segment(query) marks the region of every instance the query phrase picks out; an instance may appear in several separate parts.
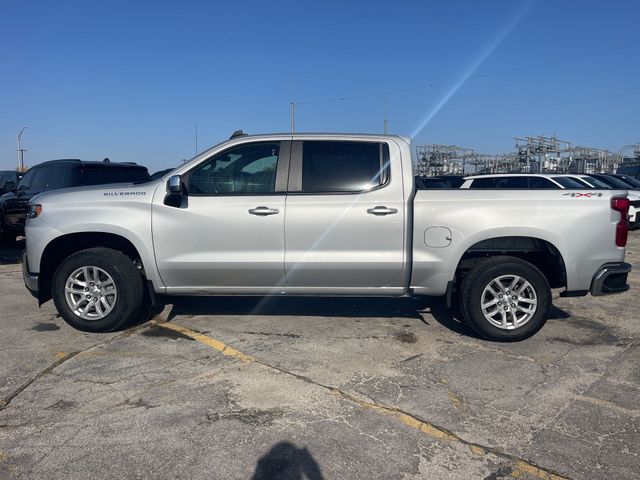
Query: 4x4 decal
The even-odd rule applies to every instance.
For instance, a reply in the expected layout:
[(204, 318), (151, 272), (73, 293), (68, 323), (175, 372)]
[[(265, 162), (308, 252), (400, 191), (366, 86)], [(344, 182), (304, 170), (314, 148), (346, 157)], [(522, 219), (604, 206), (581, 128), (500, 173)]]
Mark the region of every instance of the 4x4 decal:
[(570, 193), (566, 193), (562, 195), (564, 196), (568, 196), (578, 198), (584, 197), (589, 198), (601, 197), (604, 195), (601, 193), (577, 193), (574, 192)]

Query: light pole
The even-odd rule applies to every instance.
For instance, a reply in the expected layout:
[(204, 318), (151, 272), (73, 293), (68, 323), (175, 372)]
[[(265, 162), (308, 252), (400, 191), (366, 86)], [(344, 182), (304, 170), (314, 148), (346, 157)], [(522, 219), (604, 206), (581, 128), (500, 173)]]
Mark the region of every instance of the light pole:
[(24, 172), (24, 150), (21, 145), (21, 140), (24, 130), (28, 128), (27, 126), (24, 126), (17, 135), (17, 151), (18, 167), (18, 171), (22, 172), (23, 170)]
[(294, 102), (290, 102), (290, 117), (291, 129), (291, 133), (295, 133), (295, 104)]
[(384, 134), (387, 135), (388, 133), (388, 129), (387, 110), (387, 96), (385, 96), (384, 101)]

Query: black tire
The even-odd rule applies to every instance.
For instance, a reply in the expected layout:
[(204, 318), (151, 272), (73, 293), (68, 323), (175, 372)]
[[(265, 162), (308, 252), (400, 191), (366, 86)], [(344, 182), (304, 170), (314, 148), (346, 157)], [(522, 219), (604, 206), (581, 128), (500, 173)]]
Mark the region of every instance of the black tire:
[[(551, 289), (545, 275), (536, 267), (530, 263), (515, 257), (505, 256), (495, 256), (482, 261), (470, 270), (462, 282), (459, 294), (459, 305), (465, 322), (482, 336), (491, 340), (507, 342), (520, 341), (530, 337), (540, 330), (547, 321), (552, 303)], [(483, 292), (493, 280), (503, 275), (505, 276), (512, 275), (520, 277), (528, 282), (533, 289), (537, 298), (536, 310), (522, 326), (511, 329), (506, 329), (493, 325), (485, 316), (482, 310)], [(493, 315), (489, 311), (489, 316)], [(508, 306), (503, 308), (512, 308)]]
[[(70, 256), (61, 263), (55, 272), (52, 283), (52, 296), (57, 309), (64, 320), (70, 325), (79, 330), (91, 332), (108, 332), (120, 329), (134, 321), (141, 309), (143, 303), (144, 293), (143, 279), (141, 274), (129, 257), (118, 251), (107, 248), (98, 247), (80, 251)], [(93, 320), (83, 318), (74, 312), (66, 299), (65, 292), (66, 281), (75, 271), (83, 267), (97, 267), (107, 273), (112, 279), (117, 292), (117, 296), (111, 311), (102, 318)]]
[(9, 232), (5, 231), (2, 225), (0, 225), (0, 243), (3, 245), (13, 246), (16, 243), (17, 235)]

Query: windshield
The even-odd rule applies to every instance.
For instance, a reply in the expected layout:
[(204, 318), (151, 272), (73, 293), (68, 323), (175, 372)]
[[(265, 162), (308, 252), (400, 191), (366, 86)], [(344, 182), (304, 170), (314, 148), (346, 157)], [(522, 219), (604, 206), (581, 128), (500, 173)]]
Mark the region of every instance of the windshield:
[(20, 191), (26, 190), (30, 188), (32, 182), (35, 175), (35, 170), (32, 169), (25, 174), (19, 182), (18, 185), (17, 189)]

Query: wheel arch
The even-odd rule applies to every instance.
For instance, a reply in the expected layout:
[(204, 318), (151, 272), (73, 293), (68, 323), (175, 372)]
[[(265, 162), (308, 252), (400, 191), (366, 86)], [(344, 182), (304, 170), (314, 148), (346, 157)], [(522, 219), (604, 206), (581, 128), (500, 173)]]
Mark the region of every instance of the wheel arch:
[(499, 236), (477, 241), (465, 250), (457, 262), (454, 277), (454, 283), (459, 284), (469, 270), (482, 260), (490, 257), (506, 255), (522, 259), (536, 266), (544, 275), (552, 288), (559, 288), (567, 285), (567, 271), (565, 261), (560, 250), (550, 241), (532, 236), (524, 236), (511, 235), (507, 236)]
[(52, 298), (52, 282), (55, 271), (64, 260), (76, 252), (90, 248), (99, 247), (110, 248), (121, 252), (131, 259), (140, 268), (142, 273), (146, 276), (146, 268), (153, 267), (144, 263), (141, 253), (131, 241), (119, 234), (100, 232), (78, 232), (67, 234), (57, 237), (47, 244), (41, 256), (40, 261), (38, 295), (38, 300), (41, 305)]

